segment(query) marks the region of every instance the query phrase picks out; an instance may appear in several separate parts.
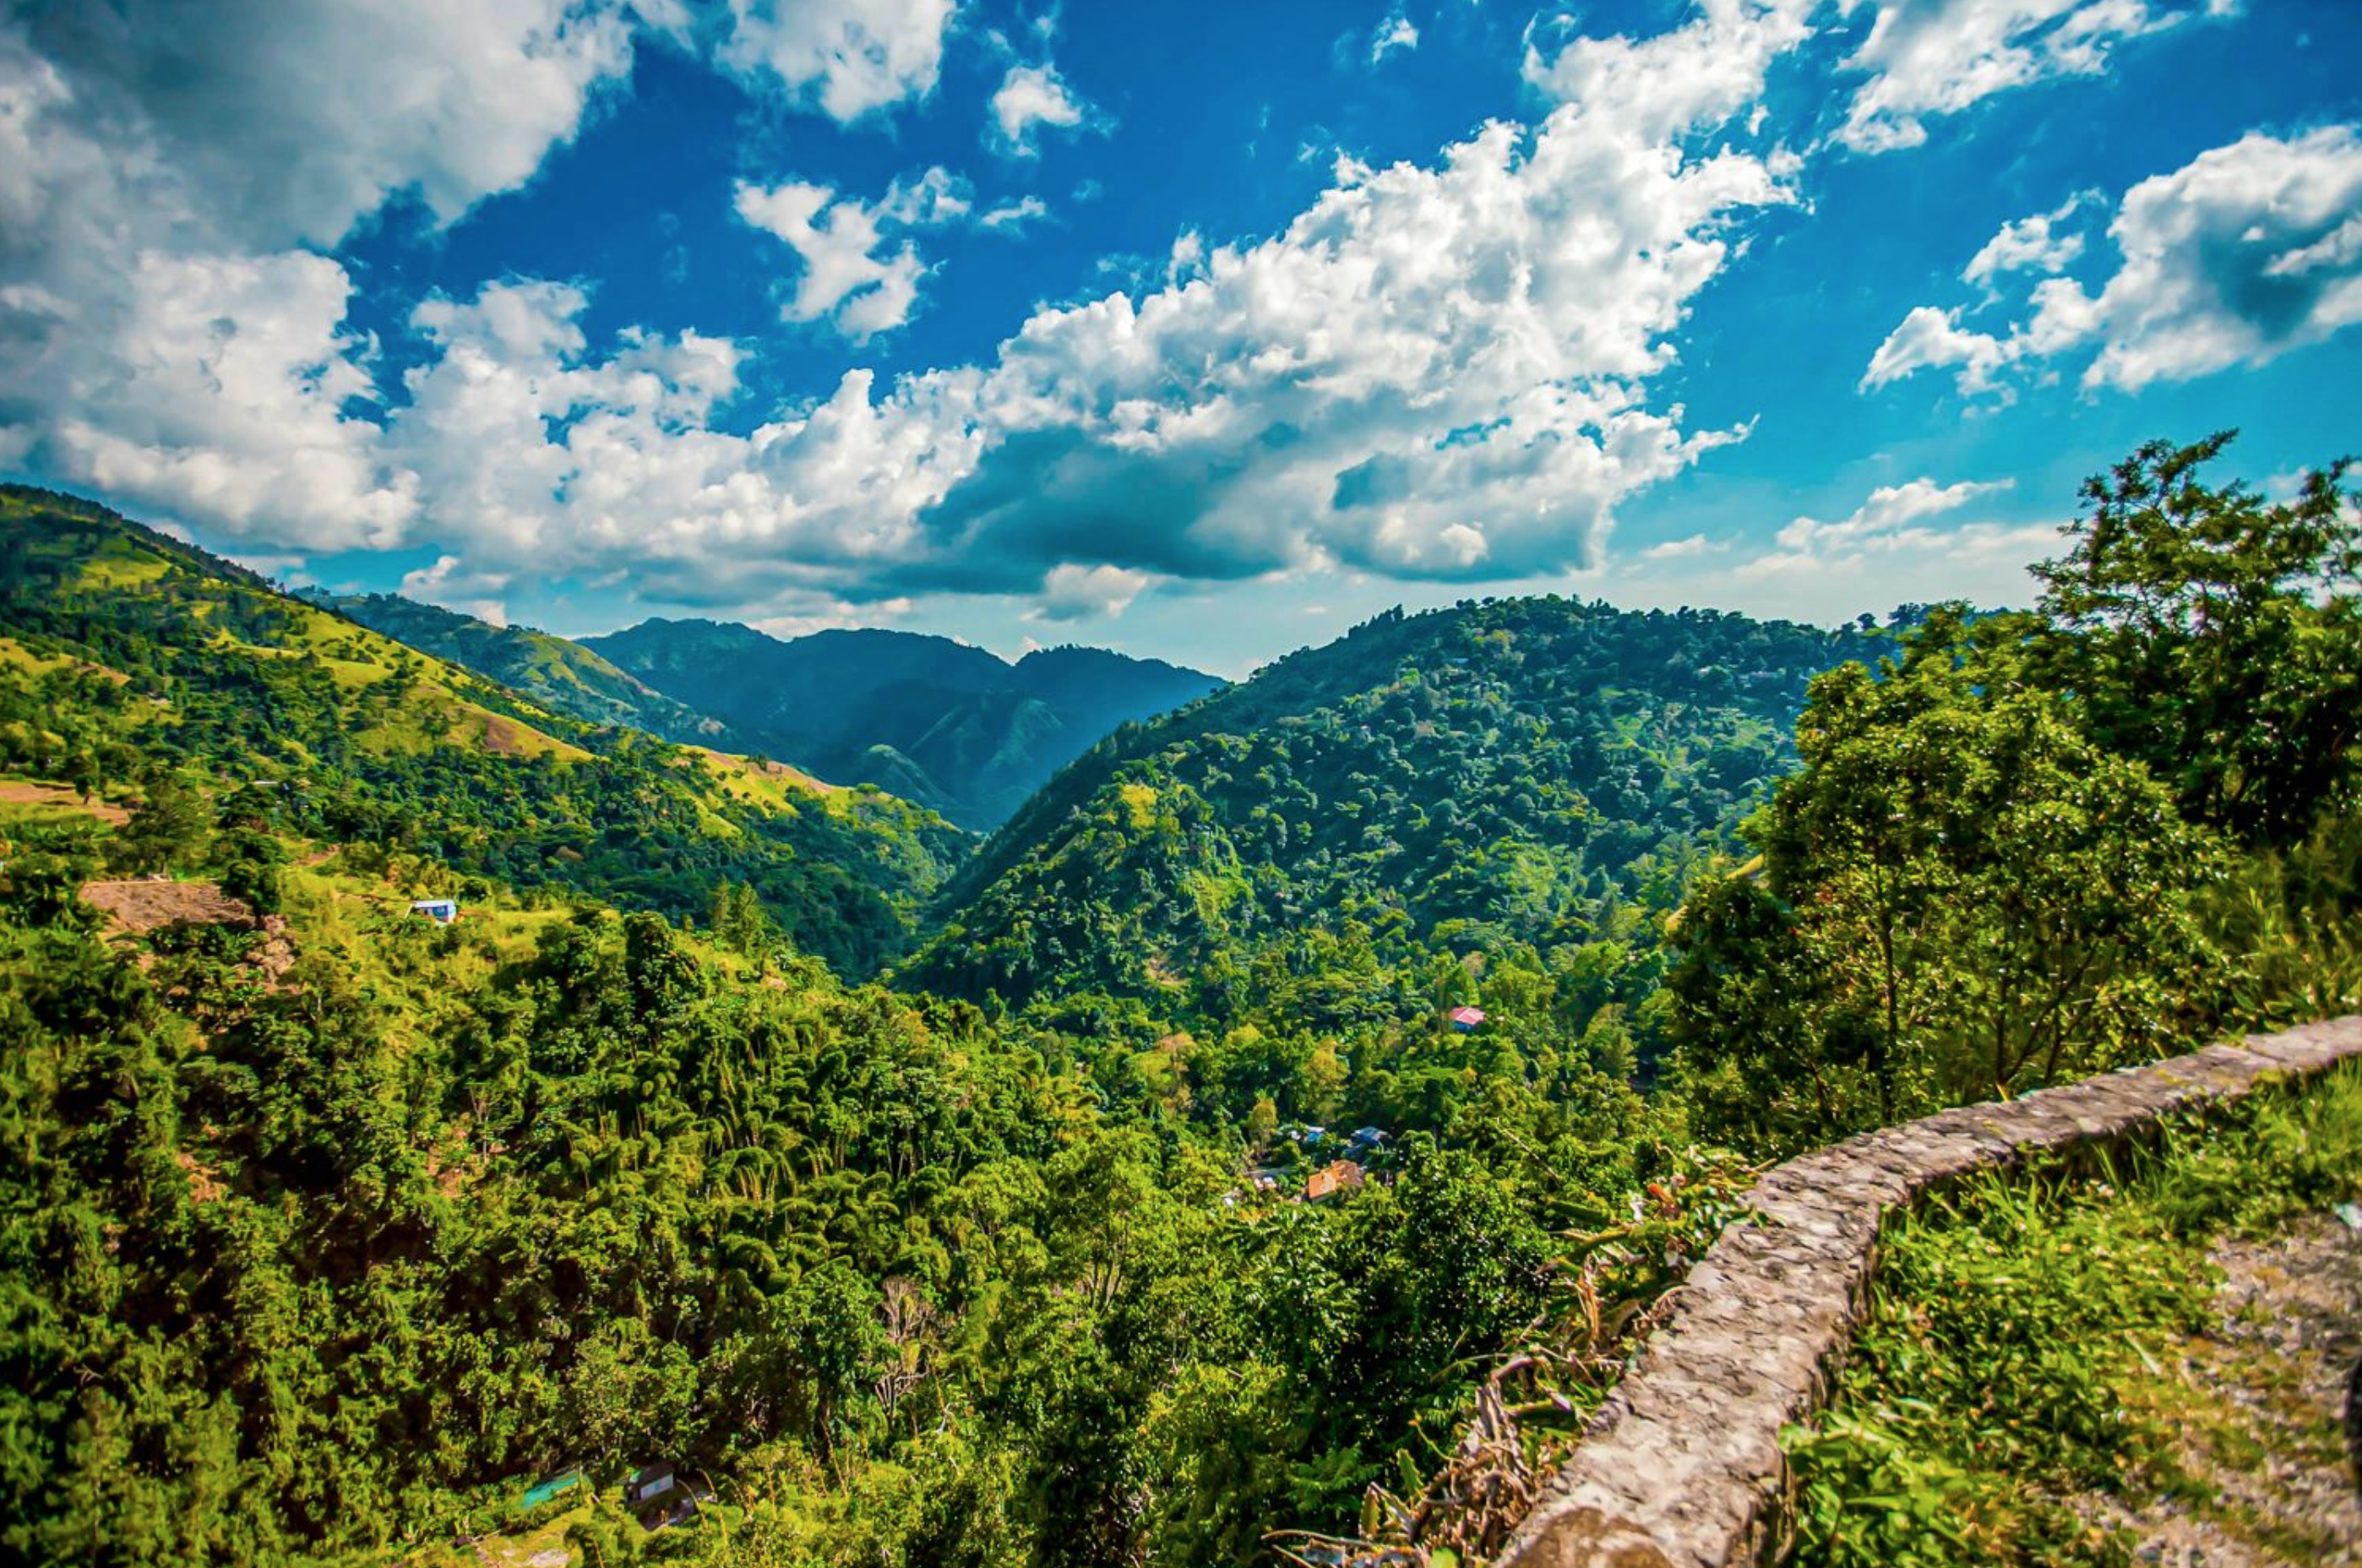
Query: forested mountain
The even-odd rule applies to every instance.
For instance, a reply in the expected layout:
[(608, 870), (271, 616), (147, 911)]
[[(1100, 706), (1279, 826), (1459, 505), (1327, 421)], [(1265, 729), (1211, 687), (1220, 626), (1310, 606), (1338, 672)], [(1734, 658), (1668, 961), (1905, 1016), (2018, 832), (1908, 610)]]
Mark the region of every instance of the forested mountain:
[(1393, 953), (1429, 944), (1453, 953), (1588, 940), (1617, 925), (1620, 904), (1669, 911), (1694, 865), (1796, 758), (1790, 730), (1813, 675), (1893, 646), (1886, 632), (1821, 629), (1710, 612), (1634, 613), (1554, 598), (1485, 602), (1406, 618), (1398, 611), (1356, 628), (1340, 642), (1288, 656), (1242, 685), (1101, 744), (1027, 803), (948, 889), (949, 928), (906, 969), (913, 985), (1009, 1002), (1096, 989), (1222, 1015), (1240, 966), (1264, 947), (1350, 922), (1393, 938)]
[(1175, 708), (1220, 686), (1214, 678), (1157, 661), (1082, 647), (1042, 650), (1010, 666), (987, 651), (946, 638), (879, 629), (824, 631), (785, 642), (733, 623), (658, 620), (583, 642), (584, 646), (686, 705), (722, 720), (773, 754), (833, 780), (871, 782), (972, 828), (988, 829), (1003, 821), (1058, 767), (1119, 725)]
[(873, 790), (829, 790), (799, 775), (558, 714), (476, 674), (414, 651), (330, 610), (281, 594), (256, 575), (82, 501), (14, 487), (0, 491), (0, 649), (10, 679), (0, 690), (0, 767), (67, 780), (88, 797), (154, 799), (243, 786), (273, 793), (292, 828), (429, 858), (457, 874), (682, 914), (702, 911), (721, 881), (743, 882), (811, 953), (864, 974), (907, 944), (917, 909), (964, 849), (963, 835), (927, 812)]
[[(887, 954), (955, 839), (908, 805), (567, 718), (86, 502), (19, 490), (0, 498), (0, 1552), (12, 1560), (155, 1564), (480, 1560), (461, 1541), (484, 1529), (563, 1518), (578, 1561), (628, 1564), (650, 1551), (746, 1563), (1239, 1562), (1278, 1525), (1350, 1520), (1366, 1485), (1411, 1474), (1491, 1357), (1551, 1309), (1568, 1224), (1616, 1212), (1650, 1179), (1674, 1191), (1598, 1278), (1610, 1296), (1651, 1288), (1722, 1210), (1718, 1168), (1675, 1150), (1628, 1085), (1593, 1070), (1539, 973), (1505, 986), (1491, 1039), (1391, 1017), (1299, 1053), (1302, 1032), (1191, 1043), (1138, 1017), (1012, 1026), (964, 1003), (840, 981)], [(646, 1537), (613, 1507), (612, 1479), (656, 1458), (725, 1479), (716, 1532)], [(1301, 1202), (1322, 1148), (1275, 1136), (1274, 1105), (1375, 1122), (1396, 1141), (1352, 1201)], [(598, 1482), (598, 1508), (518, 1503), (533, 1477), (574, 1463)], [(406, 912), (419, 894), (457, 895), (465, 916), (447, 926)]]
[(496, 625), (446, 609), (384, 593), (344, 595), (302, 594), (408, 646), (480, 674), (550, 711), (592, 724), (634, 728), (673, 742), (734, 751), (749, 749), (726, 723), (654, 690), (580, 644), (533, 628)]

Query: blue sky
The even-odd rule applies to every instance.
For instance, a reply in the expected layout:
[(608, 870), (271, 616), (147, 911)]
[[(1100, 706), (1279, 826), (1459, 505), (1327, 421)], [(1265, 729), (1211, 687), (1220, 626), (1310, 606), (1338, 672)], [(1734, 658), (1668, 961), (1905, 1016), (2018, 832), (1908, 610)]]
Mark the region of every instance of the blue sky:
[(1083, 640), (1235, 674), (1390, 605), (1536, 591), (1830, 620), (1938, 596), (2018, 599), (2084, 475), (2149, 438), (2240, 425), (2239, 470), (2274, 482), (2362, 444), (2362, 8), (2340, 0), (1664, 0), (1543, 9), (1476, 0), (1386, 5), (1016, 6), (984, 0), (418, 0), (189, 7), (123, 0), (114, 6), (12, 6), (0, 24), (0, 470), (101, 496), (291, 580), (383, 589), (572, 634), (685, 613), (746, 620), (783, 634), (851, 624), (947, 633), (999, 650)]

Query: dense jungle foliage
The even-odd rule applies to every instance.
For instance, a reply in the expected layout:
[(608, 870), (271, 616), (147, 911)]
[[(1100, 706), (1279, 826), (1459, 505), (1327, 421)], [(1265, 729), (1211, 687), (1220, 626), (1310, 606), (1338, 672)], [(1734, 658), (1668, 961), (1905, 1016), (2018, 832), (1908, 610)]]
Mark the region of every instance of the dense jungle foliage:
[[(1474, 1399), (1518, 1367), (1533, 1445), (1578, 1430), (1657, 1297), (1730, 1213), (1746, 1163), (1898, 1117), (2186, 1049), (2208, 1032), (2362, 1006), (2356, 886), (2357, 529), (2335, 468), (2285, 503), (2204, 480), (2222, 443), (2147, 448), (2101, 481), (2033, 612), (1921, 611), (1841, 632), (1526, 600), (1380, 621), (1156, 723), (1120, 732), (1059, 778), (948, 885), (932, 942), (875, 982), (958, 848), (948, 830), (896, 801), (570, 721), (79, 502), (11, 491), (0, 655), (0, 1552), (41, 1562), (472, 1562), (487, 1529), (607, 1564), (1226, 1564), (1267, 1560), (1275, 1529), (1384, 1534), (1385, 1508), (1435, 1481)], [(156, 870), (217, 887), (245, 909), (127, 930), (81, 890)], [(617, 1506), (614, 1481), (660, 1459), (712, 1496), (696, 1525), (646, 1534)], [(1368, 1180), (1305, 1200), (1352, 1126)], [(448, 928), (402, 913), (415, 892), (463, 889), (469, 917)], [(524, 1508), (530, 1482), (571, 1464), (600, 1485)]]
[(2156, 442), (2090, 483), (2068, 555), (2037, 569), (2045, 590), (2034, 612), (1976, 617), (1955, 606), (1936, 613), (1875, 670), (1841, 667), (1816, 679), (1796, 734), (1804, 766), (1744, 831), (1763, 856), (1755, 875), (1716, 880), (1689, 903), (1673, 934), (1669, 1019), (1696, 1127), (1715, 1137), (1764, 1154), (1805, 1148), (1849, 1132), (2163, 1055), (2234, 1020), (2325, 1016), (2362, 1006), (2362, 527), (2340, 463), (2312, 472), (2293, 500), (2272, 503), (2238, 482), (2212, 489), (2202, 472), (2231, 439), (2219, 435), (2188, 448)]

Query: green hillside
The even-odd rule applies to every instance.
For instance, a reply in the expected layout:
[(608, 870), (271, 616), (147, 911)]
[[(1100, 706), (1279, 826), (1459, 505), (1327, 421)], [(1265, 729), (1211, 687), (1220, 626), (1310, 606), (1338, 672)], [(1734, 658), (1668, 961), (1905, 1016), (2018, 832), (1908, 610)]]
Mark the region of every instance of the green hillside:
[(1819, 629), (1713, 613), (1636, 613), (1553, 598), (1471, 603), (1415, 617), (1382, 616), (1334, 644), (1288, 656), (1241, 685), (1098, 745), (1028, 803), (946, 891), (949, 928), (904, 970), (910, 984), (1014, 1003), (1085, 989), (1153, 999), (1177, 1010), (1226, 1014), (1240, 966), (1260, 949), (1347, 922), (1392, 937), (1392, 953), (1429, 946), (1452, 954), (1587, 941), (1617, 927), (1630, 904), (1661, 915), (1674, 905), (1699, 858), (1796, 759), (1790, 731), (1813, 675), (1894, 646), (1886, 633)]
[(320, 597), (314, 601), (411, 647), (476, 672), (545, 708), (593, 725), (632, 728), (677, 743), (738, 751), (749, 750), (725, 723), (653, 690), (582, 645), (533, 628), (494, 625), (457, 613), (389, 593)]
[(144, 808), (160, 794), (262, 791), (273, 823), (388, 864), (403, 855), (427, 857), (455, 874), (682, 915), (703, 913), (720, 883), (744, 884), (808, 950), (855, 974), (871, 970), (907, 945), (916, 912), (963, 849), (963, 835), (926, 812), (873, 790), (746, 789), (751, 764), (560, 714), (483, 677), (414, 651), (331, 610), (281, 595), (258, 576), (83, 502), (12, 487), (0, 497), (0, 769)]

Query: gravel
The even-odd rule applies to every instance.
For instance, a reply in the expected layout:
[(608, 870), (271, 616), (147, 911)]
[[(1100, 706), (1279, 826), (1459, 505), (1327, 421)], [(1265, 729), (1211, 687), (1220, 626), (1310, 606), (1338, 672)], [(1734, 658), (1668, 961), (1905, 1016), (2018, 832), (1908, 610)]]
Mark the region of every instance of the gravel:
[(2167, 1568), (2362, 1567), (2362, 1492), (2347, 1441), (2349, 1382), (2362, 1355), (2362, 1231), (2339, 1214), (2317, 1214), (2265, 1241), (2224, 1238), (2210, 1253), (2225, 1276), (2214, 1297), (2216, 1323), (2179, 1346), (2189, 1415), (2174, 1457), (2191, 1484), (2140, 1496), (2084, 1498), (2091, 1518), (2134, 1532), (2136, 1561)]

